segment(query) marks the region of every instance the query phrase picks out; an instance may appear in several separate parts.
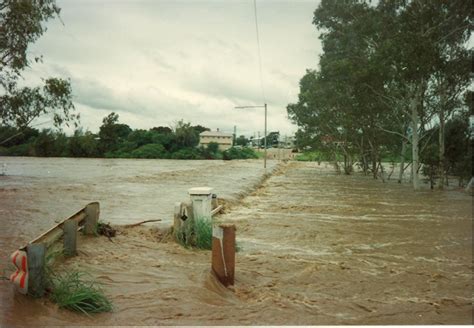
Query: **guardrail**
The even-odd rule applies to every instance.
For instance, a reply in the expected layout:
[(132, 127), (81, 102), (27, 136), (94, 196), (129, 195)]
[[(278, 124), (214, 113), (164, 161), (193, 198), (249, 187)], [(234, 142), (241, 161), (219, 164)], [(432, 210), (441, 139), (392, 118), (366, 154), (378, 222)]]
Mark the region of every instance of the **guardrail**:
[[(16, 251), (11, 255), (11, 259), (17, 270), (10, 276), (10, 280), (14, 283), (20, 293), (27, 294), (38, 297), (43, 296), (45, 291), (45, 261), (47, 253), (51, 254), (53, 249), (66, 256), (75, 256), (77, 244), (77, 232), (83, 229), (86, 235), (95, 235), (100, 212), (100, 206), (98, 202), (89, 203), (89, 204), (71, 216), (63, 220), (45, 232), (38, 236)], [(57, 243), (62, 237), (63, 243)]]
[[(77, 233), (81, 230), (87, 235), (96, 235), (100, 211), (100, 206), (97, 201), (89, 204), (74, 214), (58, 223), (17, 250), (11, 255), (11, 259), (17, 270), (9, 277), (20, 293), (27, 294), (37, 297), (44, 296), (46, 285), (45, 268), (47, 254), (61, 254), (67, 257), (75, 256), (77, 252)], [(188, 227), (192, 229), (195, 219), (204, 218), (211, 218), (223, 209), (223, 205), (218, 204), (217, 196), (212, 193), (212, 188), (202, 187), (189, 189), (191, 202), (175, 202), (173, 231), (187, 231)], [(212, 271), (225, 286), (233, 285), (234, 281), (235, 255), (235, 226), (228, 226), (221, 225), (212, 227)], [(62, 238), (63, 242), (59, 243)]]

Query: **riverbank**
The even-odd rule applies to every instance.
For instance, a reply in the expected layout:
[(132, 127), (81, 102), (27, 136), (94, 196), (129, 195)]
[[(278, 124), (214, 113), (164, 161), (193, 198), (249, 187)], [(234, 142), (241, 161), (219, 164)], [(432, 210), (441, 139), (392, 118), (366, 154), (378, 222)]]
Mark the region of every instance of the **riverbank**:
[[(175, 243), (158, 227), (119, 228), (118, 236), (111, 243), (106, 237), (79, 240), (79, 256), (62, 264), (62, 268), (86, 271), (104, 285), (105, 292), (115, 304), (115, 312), (96, 315), (92, 318), (58, 309), (50, 302), (34, 301), (34, 316), (25, 316), (17, 310), (6, 323), (22, 322), (26, 324), (61, 325), (71, 323), (89, 325), (252, 325), (385, 324), (472, 324), (472, 197), (459, 191), (412, 191), (409, 185), (387, 184), (359, 175), (350, 176), (336, 175), (330, 166), (307, 163), (291, 162), (277, 170), (258, 188), (233, 205), (232, 209), (217, 219), (221, 222), (232, 223), (237, 226), (237, 240), (242, 249), (236, 256), (236, 282), (234, 288), (224, 289), (210, 276), (210, 252), (186, 249)], [(25, 303), (21, 295), (16, 295), (15, 307)]]

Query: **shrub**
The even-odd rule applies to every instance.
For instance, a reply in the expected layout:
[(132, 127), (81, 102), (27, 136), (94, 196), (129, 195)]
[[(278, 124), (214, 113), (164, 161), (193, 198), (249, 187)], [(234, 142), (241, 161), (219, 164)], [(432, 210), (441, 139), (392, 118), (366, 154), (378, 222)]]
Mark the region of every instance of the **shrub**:
[(183, 148), (175, 152), (171, 155), (172, 159), (202, 159), (202, 157), (199, 152), (198, 149), (194, 148)]
[(219, 149), (219, 144), (215, 142), (210, 142), (207, 146), (207, 151), (208, 151), (213, 154), (217, 153)]
[(1, 155), (16, 156), (27, 156), (31, 155), (31, 148), (32, 148), (31, 144), (20, 144), (22, 145), (17, 145), (10, 147), (6, 149), (4, 154)]
[(155, 158), (162, 158), (166, 157), (166, 151), (162, 144), (146, 144), (136, 149), (131, 152), (131, 157), (136, 158), (146, 158), (150, 159)]
[(232, 147), (223, 152), (223, 159), (225, 160), (240, 159), (249, 159), (258, 158), (257, 154), (255, 152), (252, 148), (245, 147), (241, 149), (235, 148), (237, 147)]

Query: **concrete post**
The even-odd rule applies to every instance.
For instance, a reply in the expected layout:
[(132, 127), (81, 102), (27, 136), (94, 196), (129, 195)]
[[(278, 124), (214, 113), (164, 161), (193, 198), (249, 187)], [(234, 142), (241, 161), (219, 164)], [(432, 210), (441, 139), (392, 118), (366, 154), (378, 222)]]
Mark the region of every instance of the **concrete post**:
[(87, 205), (85, 209), (86, 216), (84, 228), (84, 231), (86, 235), (95, 235), (96, 233), (97, 225), (99, 217), (100, 210), (100, 206), (98, 202), (94, 202)]
[(45, 292), (46, 283), (45, 274), (45, 260), (46, 248), (44, 244), (29, 244), (27, 247), (28, 276), (28, 294), (35, 297), (42, 297)]
[(212, 204), (212, 188), (206, 187), (195, 187), (197, 188), (192, 188), (188, 190), (192, 202), (193, 216), (196, 221), (197, 220), (203, 218), (211, 218)]
[(212, 246), (212, 270), (220, 282), (225, 286), (234, 285), (235, 267), (235, 232), (236, 230), (235, 225), (221, 225), (217, 227), (213, 227)]
[(64, 255), (68, 257), (76, 256), (77, 252), (77, 236), (78, 222), (74, 220), (68, 220), (66, 221), (65, 221), (63, 226), (64, 236)]

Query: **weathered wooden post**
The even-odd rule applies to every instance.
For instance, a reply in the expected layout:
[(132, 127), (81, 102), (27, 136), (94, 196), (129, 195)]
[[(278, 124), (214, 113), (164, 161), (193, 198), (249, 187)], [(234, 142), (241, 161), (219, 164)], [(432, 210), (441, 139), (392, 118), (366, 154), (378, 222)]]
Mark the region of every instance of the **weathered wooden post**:
[(28, 244), (27, 247), (28, 276), (28, 294), (29, 294), (35, 297), (42, 297), (44, 294), (46, 285), (45, 272), (45, 262), (46, 246), (41, 243), (39, 244)]
[(175, 233), (179, 231), (181, 228), (183, 220), (182, 219), (182, 203), (180, 202), (176, 202), (174, 208), (174, 217), (173, 228)]
[(218, 199), (216, 194), (212, 194), (212, 200), (211, 205), (212, 209), (213, 209), (217, 208), (219, 204), (218, 203)]
[(174, 210), (174, 221), (173, 228), (175, 239), (179, 242), (188, 245), (192, 244), (193, 241), (190, 239), (193, 237), (194, 221), (193, 211), (193, 207), (191, 203), (186, 203), (176, 202)]
[(212, 204), (212, 188), (206, 187), (195, 187), (197, 188), (192, 188), (188, 190), (191, 199), (192, 205), (193, 216), (195, 220), (206, 218), (211, 218)]
[(74, 220), (68, 220), (66, 221), (65, 221), (63, 226), (64, 236), (64, 255), (69, 257), (74, 256), (77, 254), (77, 236), (78, 222)]
[(235, 267), (235, 232), (236, 230), (235, 225), (220, 225), (216, 227), (213, 227), (212, 240), (212, 270), (220, 282), (225, 286), (234, 285)]
[(86, 218), (85, 220), (84, 231), (86, 235), (94, 235), (96, 234), (97, 226), (98, 221), (100, 212), (100, 206), (98, 202), (94, 202), (89, 204), (85, 207)]

